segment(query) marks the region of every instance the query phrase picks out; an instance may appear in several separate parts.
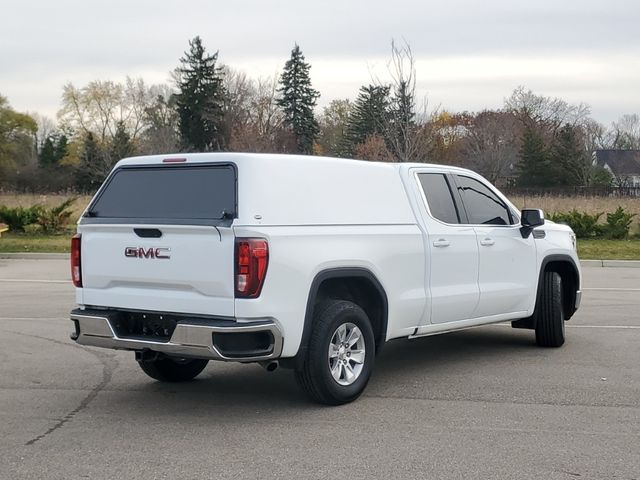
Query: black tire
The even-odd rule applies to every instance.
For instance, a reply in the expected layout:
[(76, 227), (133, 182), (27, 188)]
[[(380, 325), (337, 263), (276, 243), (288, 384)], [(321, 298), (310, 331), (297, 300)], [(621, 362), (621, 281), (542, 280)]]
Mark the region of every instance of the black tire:
[(559, 347), (563, 345), (565, 341), (565, 322), (562, 301), (562, 285), (560, 275), (556, 272), (544, 272), (539, 299), (535, 314), (535, 327), (536, 341), (539, 346), (546, 347)]
[(209, 360), (201, 359), (176, 358), (165, 356), (160, 356), (155, 359), (137, 361), (143, 372), (155, 380), (166, 382), (180, 382), (192, 380), (204, 370)]
[[(312, 329), (306, 354), (301, 367), (295, 371), (296, 378), (302, 389), (312, 400), (322, 404), (331, 405), (339, 405), (351, 402), (358, 398), (364, 390), (372, 373), (375, 356), (375, 344), (373, 331), (368, 316), (359, 306), (352, 302), (341, 300), (329, 300), (317, 306), (314, 313)], [(329, 363), (329, 346), (332, 339), (339, 326), (349, 323), (355, 325), (361, 331), (365, 346), (364, 359), (360, 372), (354, 382), (346, 386), (339, 384), (332, 375)]]

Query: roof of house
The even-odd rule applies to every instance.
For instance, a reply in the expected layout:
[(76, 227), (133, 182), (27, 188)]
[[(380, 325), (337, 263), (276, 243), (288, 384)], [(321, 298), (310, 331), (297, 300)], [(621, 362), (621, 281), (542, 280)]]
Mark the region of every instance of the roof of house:
[(630, 150), (608, 149), (606, 150), (596, 150), (595, 153), (597, 165), (602, 166), (608, 165), (608, 166), (615, 175), (640, 175), (640, 150)]

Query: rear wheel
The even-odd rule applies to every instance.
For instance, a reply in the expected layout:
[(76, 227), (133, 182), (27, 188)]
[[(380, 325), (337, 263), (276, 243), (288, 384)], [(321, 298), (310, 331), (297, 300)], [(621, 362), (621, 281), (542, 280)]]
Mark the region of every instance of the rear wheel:
[(338, 405), (350, 402), (358, 398), (365, 388), (372, 372), (375, 353), (375, 345), (373, 332), (368, 316), (360, 307), (352, 302), (341, 300), (329, 300), (318, 306), (314, 314), (313, 325), (306, 356), (302, 366), (296, 372), (296, 377), (302, 388), (310, 398), (317, 402), (329, 405)]
[(191, 380), (201, 373), (208, 364), (208, 360), (171, 357), (167, 356), (159, 356), (154, 359), (147, 359), (139, 360), (138, 363), (143, 372), (153, 379), (166, 382), (179, 382)]
[(540, 298), (534, 314), (535, 318), (535, 327), (536, 341), (539, 346), (548, 347), (559, 347), (563, 345), (565, 341), (565, 322), (562, 301), (562, 285), (560, 275), (556, 272), (545, 272), (542, 281)]

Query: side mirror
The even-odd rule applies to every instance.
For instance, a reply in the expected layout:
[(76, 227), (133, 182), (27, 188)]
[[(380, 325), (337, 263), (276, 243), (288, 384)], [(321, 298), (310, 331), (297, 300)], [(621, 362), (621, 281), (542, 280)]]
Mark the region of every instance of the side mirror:
[(539, 209), (523, 209), (521, 213), (521, 226), (520, 230), (523, 238), (528, 238), (534, 228), (539, 226), (544, 225), (545, 221), (543, 211)]

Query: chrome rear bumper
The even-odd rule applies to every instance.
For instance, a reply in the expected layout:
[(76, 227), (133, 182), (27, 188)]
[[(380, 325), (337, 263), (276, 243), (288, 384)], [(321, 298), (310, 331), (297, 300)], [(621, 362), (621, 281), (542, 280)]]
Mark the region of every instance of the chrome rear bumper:
[[(246, 362), (259, 361), (278, 358), (282, 352), (283, 336), (276, 323), (270, 320), (246, 323), (196, 319), (190, 320), (186, 318), (178, 322), (168, 342), (144, 338), (125, 338), (118, 336), (109, 319), (113, 312), (96, 310), (73, 310), (70, 316), (77, 329), (71, 336), (79, 344), (98, 347), (139, 351), (148, 350), (159, 352), (172, 356), (202, 358), (218, 360)], [(261, 351), (243, 355), (223, 353), (215, 341), (215, 334), (244, 334), (269, 332), (272, 339), (269, 346)]]

